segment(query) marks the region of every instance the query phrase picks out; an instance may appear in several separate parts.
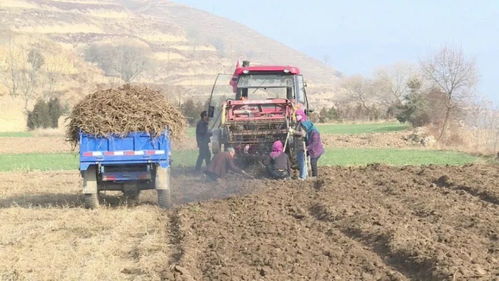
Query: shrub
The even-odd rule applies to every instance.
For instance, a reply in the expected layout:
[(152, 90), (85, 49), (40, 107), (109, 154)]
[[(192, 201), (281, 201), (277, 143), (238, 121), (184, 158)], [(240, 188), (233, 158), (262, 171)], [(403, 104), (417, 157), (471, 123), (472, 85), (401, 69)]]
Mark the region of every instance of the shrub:
[(61, 104), (58, 98), (52, 98), (47, 102), (42, 99), (39, 99), (34, 106), (33, 110), (28, 112), (27, 125), (30, 130), (38, 128), (58, 128), (58, 123), (59, 117), (64, 114), (65, 108)]

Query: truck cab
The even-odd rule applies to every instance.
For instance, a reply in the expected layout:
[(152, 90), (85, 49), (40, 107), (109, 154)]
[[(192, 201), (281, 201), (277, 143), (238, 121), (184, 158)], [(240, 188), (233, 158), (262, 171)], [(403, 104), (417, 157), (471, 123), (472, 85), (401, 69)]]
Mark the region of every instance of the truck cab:
[(236, 100), (246, 99), (253, 100), (284, 99), (290, 100), (295, 104), (299, 104), (306, 108), (308, 107), (308, 102), (306, 96), (304, 79), (297, 67), (289, 66), (249, 66), (249, 63), (244, 63), (242, 67), (236, 67), (235, 71), (230, 82), (234, 92)]

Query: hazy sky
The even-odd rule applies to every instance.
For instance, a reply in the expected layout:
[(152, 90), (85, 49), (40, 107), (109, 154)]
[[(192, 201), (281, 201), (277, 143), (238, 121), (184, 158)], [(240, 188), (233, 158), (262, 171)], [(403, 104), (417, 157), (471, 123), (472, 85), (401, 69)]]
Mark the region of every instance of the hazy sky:
[(358, 73), (368, 75), (376, 68), (402, 61), (416, 63), (445, 46), (462, 48), (466, 56), (476, 61), (480, 77), (478, 91), (499, 106), (499, 0), (368, 0), (332, 1), (264, 0), (243, 1), (225, 0), (174, 0), (174, 2), (185, 4), (237, 21), (265, 35), (327, 63), (347, 75)]

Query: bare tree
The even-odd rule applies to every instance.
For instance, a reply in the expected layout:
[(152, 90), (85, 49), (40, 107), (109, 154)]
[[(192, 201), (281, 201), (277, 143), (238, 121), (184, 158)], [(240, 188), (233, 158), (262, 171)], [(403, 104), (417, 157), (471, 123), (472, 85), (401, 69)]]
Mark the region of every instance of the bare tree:
[(432, 57), (421, 63), (421, 69), (423, 74), (435, 87), (446, 95), (445, 110), (445, 115), (438, 139), (439, 140), (443, 137), (451, 115), (454, 110), (459, 107), (460, 103), (466, 98), (470, 96), (473, 88), (477, 81), (477, 75), (474, 61), (466, 60), (461, 50), (456, 50), (445, 47)]
[(27, 54), (25, 58), (20, 62), (22, 63), (21, 67), (18, 71), (17, 82), (20, 92), (22, 98), (24, 103), (24, 110), (25, 114), (28, 114), (28, 107), (30, 102), (35, 98), (36, 94), (36, 89), (39, 84), (39, 77), (42, 65), (44, 64), (44, 57), (38, 49), (31, 49)]
[(403, 98), (411, 92), (407, 83), (417, 75), (413, 65), (402, 63), (398, 63), (378, 70), (374, 73), (373, 84), (374, 91), (375, 91), (381, 102), (388, 106), (397, 105), (401, 104)]
[(131, 82), (134, 80), (147, 69), (151, 67), (149, 56), (150, 50), (135, 44), (121, 44), (117, 46), (107, 45), (94, 45), (87, 49), (85, 55), (86, 60), (96, 63), (108, 76), (117, 76), (127, 83)]
[(15, 43), (11, 35), (9, 35), (8, 49), (7, 51), (6, 62), (8, 71), (9, 91), (10, 95), (14, 97), (18, 95), (18, 71), (20, 67), (20, 63), (23, 59), (23, 53), (20, 49), (15, 47)]
[(357, 75), (350, 77), (346, 78), (342, 84), (342, 87), (347, 95), (347, 99), (355, 102), (368, 111), (368, 105), (369, 94), (371, 90), (370, 87), (370, 81), (362, 76)]
[(119, 73), (122, 80), (127, 83), (131, 82), (146, 69), (146, 67), (149, 63), (149, 59), (145, 54), (146, 50), (137, 46), (129, 45), (122, 45), (117, 47), (116, 51), (116, 55), (115, 70)]

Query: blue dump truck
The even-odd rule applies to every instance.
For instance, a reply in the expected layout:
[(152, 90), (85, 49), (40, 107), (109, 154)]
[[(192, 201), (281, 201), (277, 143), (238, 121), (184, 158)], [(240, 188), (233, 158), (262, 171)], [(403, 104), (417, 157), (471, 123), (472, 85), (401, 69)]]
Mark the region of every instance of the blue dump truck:
[(170, 196), (170, 160), (171, 152), (168, 131), (165, 131), (155, 138), (145, 132), (134, 132), (124, 136), (113, 135), (105, 137), (99, 137), (81, 132), (79, 137), (80, 149), (80, 170), (83, 180), (83, 191), (85, 198), (85, 207), (90, 208), (97, 208), (99, 204), (99, 192), (105, 190), (122, 191), (127, 199), (132, 202), (137, 199), (141, 190), (157, 189), (158, 203), (162, 208), (167, 208), (171, 205)]

